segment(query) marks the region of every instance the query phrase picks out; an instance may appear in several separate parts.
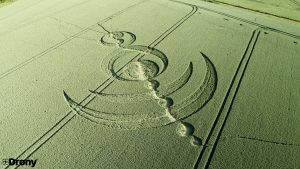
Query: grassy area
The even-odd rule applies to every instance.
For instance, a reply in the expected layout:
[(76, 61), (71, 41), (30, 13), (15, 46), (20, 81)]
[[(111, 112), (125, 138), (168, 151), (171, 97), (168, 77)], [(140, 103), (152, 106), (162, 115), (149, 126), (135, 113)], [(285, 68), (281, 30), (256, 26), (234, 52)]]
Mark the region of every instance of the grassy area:
[(300, 6), (299, 0), (289, 0), (285, 1), (271, 0), (264, 0), (266, 1), (258, 0), (214, 0), (212, 2), (225, 4), (242, 8), (250, 10), (267, 14), (278, 17), (295, 21), (300, 22), (299, 12)]
[[(299, 86), (300, 80), (300, 27), (268, 17), (260, 13), (226, 5), (209, 3), (198, 0), (152, 0), (148, 1), (134, 0), (85, 1), (79, 0), (63, 1), (59, 0), (43, 1), (24, 0), (0, 9), (0, 159), (14, 159), (38, 160), (35, 169), (54, 168), (106, 168), (111, 169), (162, 168), (206, 169), (275, 168), (299, 168), (300, 164), (300, 90)], [(0, 164), (1, 168), (17, 168)]]
[(15, 1), (16, 0), (0, 0), (0, 8), (9, 4)]

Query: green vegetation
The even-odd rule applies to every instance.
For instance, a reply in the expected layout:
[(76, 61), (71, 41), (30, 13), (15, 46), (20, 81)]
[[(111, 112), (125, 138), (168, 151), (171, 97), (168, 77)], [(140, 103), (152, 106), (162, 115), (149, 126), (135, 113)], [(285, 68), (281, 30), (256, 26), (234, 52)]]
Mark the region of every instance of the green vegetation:
[[(300, 26), (277, 20), (264, 14), (222, 4), (210, 3), (198, 0), (186, 0), (174, 1), (150, 0), (146, 1), (136, 0), (54, 0), (48, 1), (24, 0), (0, 9), (0, 159), (18, 158), (13, 163), (26, 162), (37, 169), (58, 168), (75, 169), (79, 168), (100, 169), (136, 169), (140, 168), (167, 169), (171, 168), (188, 169), (238, 169), (259, 168), (286, 169), (299, 168), (300, 164), (300, 70)], [(12, 1), (0, 1), (4, 4)], [(0, 163), (0, 168), (6, 167)]]
[(16, 0), (0, 0), (0, 8), (9, 4), (10, 4)]
[(215, 0), (211, 2), (225, 4), (242, 8), (267, 14), (295, 21), (300, 21), (300, 10), (299, 12), (300, 6), (300, 1), (298, 0), (288, 0), (284, 1), (280, 0)]

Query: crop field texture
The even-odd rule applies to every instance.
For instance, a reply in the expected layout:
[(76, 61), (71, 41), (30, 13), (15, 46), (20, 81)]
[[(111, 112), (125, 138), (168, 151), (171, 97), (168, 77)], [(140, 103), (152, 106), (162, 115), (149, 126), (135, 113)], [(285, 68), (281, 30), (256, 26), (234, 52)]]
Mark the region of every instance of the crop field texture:
[[(120, 0), (50, 0), (37, 1), (31, 0), (20, 0), (0, 8), (0, 159), (38, 159), (34, 168), (69, 168), (138, 169), (142, 168), (161, 169), (239, 169), (266, 168), (279, 169), (283, 168), (300, 169), (300, 27), (297, 21), (299, 15), (293, 15), (292, 20), (284, 20), (229, 5), (195, 0), (130, 0), (126, 1)], [(15, 168), (32, 166), (6, 165), (2, 164), (0, 168)]]
[(300, 0), (213, 0), (210, 2), (224, 4), (241, 8), (258, 12), (267, 14), (278, 17), (283, 18), (294, 21), (300, 22)]
[(9, 4), (10, 4), (16, 0), (0, 0), (0, 8)]

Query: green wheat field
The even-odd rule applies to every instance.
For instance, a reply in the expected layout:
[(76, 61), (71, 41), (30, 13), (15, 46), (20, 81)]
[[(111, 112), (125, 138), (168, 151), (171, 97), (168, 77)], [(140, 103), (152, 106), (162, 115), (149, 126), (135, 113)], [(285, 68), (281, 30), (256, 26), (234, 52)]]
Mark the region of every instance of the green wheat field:
[(7, 169), (13, 168), (66, 169), (251, 169), (300, 169), (300, 1), (252, 0), (224, 0), (212, 1), (190, 0), (50, 0), (18, 0), (16, 1), (0, 1), (0, 161), (0, 168)]

